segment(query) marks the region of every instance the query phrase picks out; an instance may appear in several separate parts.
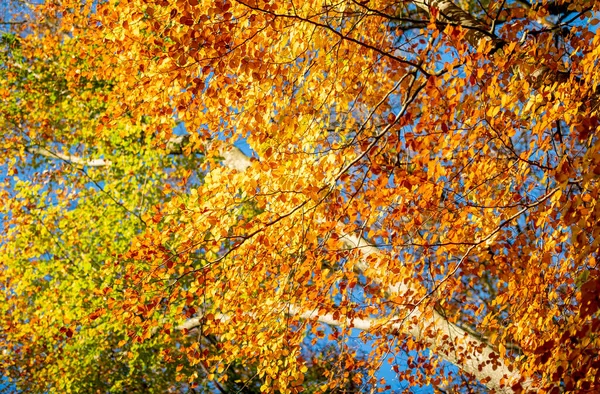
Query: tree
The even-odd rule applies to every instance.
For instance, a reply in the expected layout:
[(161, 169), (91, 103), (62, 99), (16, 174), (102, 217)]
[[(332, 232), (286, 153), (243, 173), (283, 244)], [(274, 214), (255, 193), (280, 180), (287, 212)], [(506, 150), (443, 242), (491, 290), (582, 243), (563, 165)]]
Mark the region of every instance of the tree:
[[(3, 38), (2, 114), (5, 179), (3, 189), (2, 289), (8, 298), (3, 307), (2, 365), (18, 383), (35, 390), (112, 391), (185, 390), (207, 380), (212, 389), (247, 379), (263, 391), (297, 392), (307, 388), (306, 377), (321, 384), (320, 391), (371, 386), (384, 390), (390, 382), (378, 382), (377, 369), (386, 360), (404, 385), (432, 385), (446, 391), (599, 391), (599, 232), (598, 177), (600, 173), (598, 106), (600, 36), (596, 31), (598, 3), (586, 1), (565, 2), (339, 1), (270, 2), (261, 0), (104, 2), (90, 5), (68, 0), (40, 6)], [(318, 357), (309, 356), (311, 344), (330, 344)], [(172, 134), (176, 120), (184, 124), (187, 136)], [(355, 341), (363, 341), (372, 351), (364, 356)], [(248, 156), (233, 145), (248, 145)]]

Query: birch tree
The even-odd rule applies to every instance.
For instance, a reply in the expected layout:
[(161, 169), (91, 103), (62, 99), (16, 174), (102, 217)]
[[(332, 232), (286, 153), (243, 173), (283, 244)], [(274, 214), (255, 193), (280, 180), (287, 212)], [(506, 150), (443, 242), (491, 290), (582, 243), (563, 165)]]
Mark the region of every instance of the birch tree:
[[(27, 348), (14, 373), (45, 374), (49, 366), (63, 372), (62, 388), (86, 391), (68, 382), (81, 365), (70, 359), (71, 371), (40, 349), (23, 344), (38, 339), (37, 329), (54, 327), (57, 349), (74, 349), (84, 339), (105, 349), (157, 349), (136, 390), (148, 390), (163, 365), (170, 374), (162, 387), (194, 389), (201, 380), (214, 390), (233, 383), (258, 382), (262, 392), (301, 392), (319, 370), (318, 393), (346, 389), (384, 391), (424, 386), (459, 392), (593, 392), (598, 390), (599, 208), (598, 103), (600, 36), (596, 31), (598, 3), (588, 1), (564, 2), (354, 1), (199, 0), (106, 2), (91, 5), (70, 0), (38, 6), (28, 25), (3, 39), (11, 51), (3, 60), (5, 106), (2, 121), (8, 131), (2, 148), (15, 153), (4, 160), (7, 176), (18, 176), (40, 160), (72, 169), (82, 190), (92, 182), (109, 203), (140, 225), (121, 238), (116, 221), (103, 228), (103, 246), (89, 286), (93, 307), (82, 307), (71, 301), (52, 307), (47, 300), (72, 294), (83, 272), (60, 276), (66, 261), (78, 267), (86, 260), (74, 231), (72, 241), (53, 239), (65, 251), (52, 270), (26, 276), (28, 263), (56, 261), (57, 252), (32, 229), (33, 207), (59, 201), (53, 215), (66, 215), (83, 195), (45, 197), (45, 185), (76, 184), (63, 170), (49, 177), (5, 181), (3, 193), (14, 201), (5, 214), (6, 239), (2, 244), (7, 333), (2, 337), (6, 360)], [(336, 351), (320, 354), (328, 368), (319, 369), (310, 349), (325, 345)], [(130, 188), (127, 178), (143, 172), (146, 180)], [(51, 295), (35, 302), (40, 280)], [(136, 371), (136, 351), (121, 354)], [(94, 203), (77, 215), (94, 219)], [(153, 164), (123, 164), (151, 156)], [(32, 252), (15, 259), (25, 244)], [(175, 121), (186, 129), (174, 135)], [(118, 331), (118, 341), (104, 341)], [(99, 321), (104, 329), (89, 331)]]

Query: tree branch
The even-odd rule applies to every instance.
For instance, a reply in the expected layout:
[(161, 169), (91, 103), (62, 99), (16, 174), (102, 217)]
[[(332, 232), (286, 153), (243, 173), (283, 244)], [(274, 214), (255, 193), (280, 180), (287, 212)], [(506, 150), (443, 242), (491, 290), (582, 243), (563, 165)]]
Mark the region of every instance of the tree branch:
[[(346, 322), (334, 319), (331, 314), (319, 315), (317, 311), (301, 311), (294, 307), (286, 307), (287, 313), (302, 319), (312, 319), (328, 325), (350, 327), (366, 331), (385, 328), (391, 332), (403, 333), (412, 337), (424, 344), (442, 358), (475, 377), (489, 388), (499, 393), (512, 393), (509, 383), (521, 381), (521, 377), (518, 371), (511, 371), (503, 361), (501, 356), (488, 344), (460, 327), (450, 322), (436, 311), (424, 312), (411, 305), (406, 305), (409, 309), (406, 317), (392, 316), (384, 320), (366, 319), (352, 319)], [(354, 267), (366, 273), (370, 267), (367, 257), (379, 254), (379, 250), (364, 238), (351, 234), (344, 234), (339, 239), (349, 248), (358, 248), (362, 253), (363, 257)], [(224, 158), (223, 165), (242, 172), (251, 165), (251, 160), (234, 145), (222, 150), (221, 154)], [(414, 283), (399, 282), (388, 287), (388, 293), (401, 295), (415, 290)], [(201, 324), (203, 315), (188, 320), (177, 327), (178, 330), (191, 329)], [(496, 230), (480, 241), (487, 240), (497, 232)], [(217, 319), (228, 320), (229, 316), (221, 315)]]
[(32, 154), (54, 159), (59, 159), (76, 166), (101, 167), (108, 167), (112, 165), (111, 161), (103, 159), (84, 159), (77, 156), (72, 155), (53, 152), (45, 148), (41, 147), (35, 147), (31, 146), (25, 148), (25, 151)]
[(431, 15), (434, 8), (438, 14), (437, 18), (439, 21), (458, 25), (459, 26), (468, 29), (465, 37), (473, 47), (477, 48), (482, 40), (491, 41), (492, 45), (492, 53), (507, 43), (500, 39), (491, 32), (490, 26), (483, 22), (477, 19), (449, 0), (414, 0), (411, 2)]
[[(431, 350), (443, 359), (455, 365), (465, 372), (475, 377), (497, 393), (513, 393), (512, 389), (504, 384), (520, 379), (518, 372), (512, 372), (504, 365), (496, 352), (489, 346), (482, 346), (482, 341), (472, 334), (461, 328), (449, 322), (435, 311), (431, 318), (424, 318), (429, 320), (426, 329), (420, 329), (415, 315), (409, 324), (403, 319), (385, 318), (387, 319), (355, 318), (344, 321), (334, 318), (332, 314), (321, 314), (316, 310), (302, 312), (296, 307), (285, 306), (281, 309), (286, 311), (288, 316), (293, 316), (303, 320), (309, 320), (332, 326), (343, 328), (353, 328), (363, 331), (397, 333), (402, 333), (414, 337), (417, 341), (427, 344)], [(191, 330), (201, 325), (205, 316), (199, 315), (175, 327), (178, 331)], [(215, 314), (213, 319), (226, 322), (231, 318), (224, 314)], [(464, 352), (471, 353), (465, 356)]]
[[(28, 153), (35, 155), (43, 156), (52, 159), (58, 159), (66, 162), (69, 164), (80, 167), (109, 167), (113, 164), (110, 160), (104, 159), (88, 159), (73, 155), (60, 153), (51, 151), (43, 147), (35, 146), (27, 146), (24, 150)], [(167, 154), (182, 154), (183, 148), (189, 140), (189, 135), (182, 135), (180, 136), (175, 136), (169, 139), (167, 143)]]

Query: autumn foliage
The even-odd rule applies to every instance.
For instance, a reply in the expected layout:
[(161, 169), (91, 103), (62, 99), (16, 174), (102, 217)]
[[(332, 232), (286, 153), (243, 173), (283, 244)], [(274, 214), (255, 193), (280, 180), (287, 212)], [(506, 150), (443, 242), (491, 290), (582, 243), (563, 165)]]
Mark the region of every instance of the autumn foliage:
[(33, 392), (282, 392), (398, 392), (420, 386), (452, 392), (600, 392), (600, 100), (600, 4), (594, 1), (344, 0), (333, 2), (325, 0), (144, 0), (85, 2), (65, 0), (11, 8), (12, 20), (0, 20), (0, 122), (1, 128), (0, 241), (0, 371), (22, 390)]

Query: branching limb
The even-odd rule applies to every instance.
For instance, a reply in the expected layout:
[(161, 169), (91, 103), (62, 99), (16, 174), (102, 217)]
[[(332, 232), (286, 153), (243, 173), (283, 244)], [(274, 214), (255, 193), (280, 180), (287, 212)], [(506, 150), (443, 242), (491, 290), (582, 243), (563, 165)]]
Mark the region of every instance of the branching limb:
[[(354, 328), (366, 331), (384, 329), (389, 332), (411, 336), (431, 349), (434, 353), (485, 383), (487, 387), (499, 393), (512, 393), (509, 383), (521, 380), (520, 374), (508, 368), (503, 359), (492, 347), (466, 330), (450, 322), (435, 310), (423, 311), (414, 305), (407, 305), (405, 310), (399, 311), (397, 316), (390, 316), (383, 319), (356, 318), (343, 321), (335, 319), (329, 314), (320, 314), (316, 311), (303, 311), (294, 306), (285, 308), (285, 313), (295, 316), (300, 319), (308, 319), (334, 326)], [(381, 252), (364, 238), (351, 234), (346, 234), (339, 237), (347, 247), (359, 249), (364, 257), (355, 264), (356, 269), (366, 272), (371, 268), (368, 257), (377, 255)], [(220, 152), (224, 159), (224, 164), (232, 169), (240, 171), (249, 167), (252, 162), (237, 148), (233, 146)], [(409, 291), (415, 291), (417, 287), (412, 281), (402, 281), (387, 287), (388, 294), (405, 294)], [(197, 316), (178, 326), (178, 330), (191, 329), (201, 324), (203, 316)], [(467, 253), (473, 250), (476, 246), (489, 240), (497, 233), (498, 229), (472, 245)], [(470, 356), (458, 358), (459, 348), (466, 349)], [(230, 318), (225, 315), (214, 316), (222, 322)]]
[[(26, 152), (31, 154), (46, 157), (52, 159), (58, 159), (77, 167), (92, 167), (94, 168), (109, 167), (113, 164), (109, 159), (90, 159), (84, 158), (74, 155), (55, 152), (43, 147), (35, 146), (27, 146), (25, 149)], [(181, 136), (173, 136), (167, 143), (167, 154), (181, 154), (183, 148), (187, 143), (190, 138), (186, 134)]]
[(32, 154), (42, 156), (53, 159), (59, 159), (68, 163), (69, 164), (82, 167), (84, 166), (91, 167), (108, 167), (112, 165), (112, 163), (110, 160), (100, 159), (86, 159), (73, 155), (54, 152), (42, 147), (26, 147), (25, 151)]

